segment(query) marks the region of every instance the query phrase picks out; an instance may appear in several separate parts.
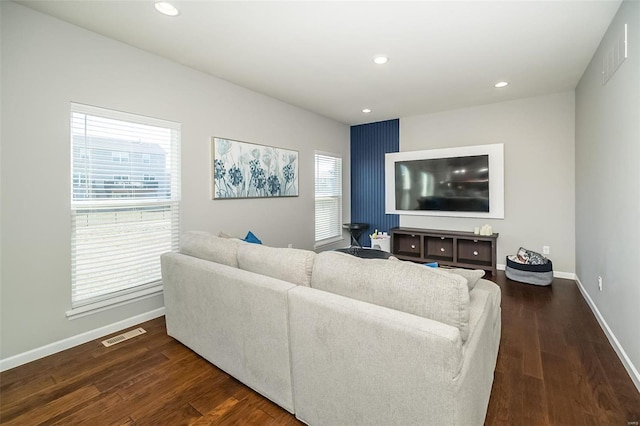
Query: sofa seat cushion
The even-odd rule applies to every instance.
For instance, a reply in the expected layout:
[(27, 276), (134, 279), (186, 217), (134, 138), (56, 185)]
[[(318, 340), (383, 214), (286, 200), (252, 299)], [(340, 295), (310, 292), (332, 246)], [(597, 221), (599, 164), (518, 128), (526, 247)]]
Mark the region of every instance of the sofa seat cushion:
[(401, 262), (376, 259), (361, 259), (347, 254), (336, 252), (322, 252), (316, 256), (310, 287), (435, 320), (458, 328), (462, 341), (466, 341), (469, 334), (469, 292), (466, 279), (461, 276), (418, 265)]
[(315, 252), (305, 250), (289, 248), (277, 248), (253, 244), (240, 244), (238, 251), (238, 267), (241, 269), (275, 278), (295, 284), (309, 287), (310, 285), (314, 261), (316, 256)]
[(191, 231), (182, 235), (180, 248), (180, 252), (183, 254), (237, 268), (238, 264), (237, 255), (239, 246), (242, 242), (240, 240), (232, 238), (224, 238), (218, 237), (206, 232), (198, 231)]

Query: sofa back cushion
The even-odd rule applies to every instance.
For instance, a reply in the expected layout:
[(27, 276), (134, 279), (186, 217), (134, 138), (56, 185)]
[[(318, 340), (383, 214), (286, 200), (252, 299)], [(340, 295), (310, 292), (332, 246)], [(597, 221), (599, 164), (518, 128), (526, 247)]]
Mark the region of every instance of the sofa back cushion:
[(238, 251), (238, 267), (241, 269), (279, 279), (298, 285), (310, 286), (312, 270), (316, 254), (311, 251), (289, 248), (276, 248), (254, 244), (240, 244)]
[(180, 253), (187, 255), (238, 268), (238, 263), (237, 256), (238, 252), (238, 248), (241, 243), (241, 240), (230, 238), (221, 238), (210, 234), (206, 232), (194, 231), (182, 234)]
[(375, 259), (361, 259), (344, 253), (334, 252), (322, 252), (316, 256), (310, 287), (409, 313), (441, 322), (458, 328), (463, 342), (467, 339), (469, 332), (469, 292), (466, 279), (458, 275), (450, 274), (420, 265), (403, 262)]
[(485, 270), (474, 270), (458, 268), (453, 268), (451, 269), (446, 269), (442, 272), (447, 272), (447, 273), (459, 275), (466, 279), (469, 290), (470, 292), (474, 288), (477, 283), (485, 274)]

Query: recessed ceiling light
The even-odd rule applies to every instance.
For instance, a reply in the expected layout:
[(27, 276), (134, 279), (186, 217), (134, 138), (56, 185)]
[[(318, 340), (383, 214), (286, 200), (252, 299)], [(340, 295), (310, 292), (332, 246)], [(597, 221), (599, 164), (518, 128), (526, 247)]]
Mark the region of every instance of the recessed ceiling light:
[(170, 16), (177, 16), (179, 13), (178, 9), (169, 3), (163, 1), (159, 1), (154, 4), (156, 10), (165, 15)]
[(495, 84), (494, 85), (495, 88), (501, 88), (505, 87), (509, 85), (509, 83), (505, 81), (502, 81)]
[(378, 64), (379, 65), (385, 64), (388, 62), (389, 58), (381, 55), (382, 56), (377, 56), (373, 58), (374, 63)]
[(361, 111), (366, 114), (373, 112), (372, 111), (372, 110), (367, 108), (366, 108)]

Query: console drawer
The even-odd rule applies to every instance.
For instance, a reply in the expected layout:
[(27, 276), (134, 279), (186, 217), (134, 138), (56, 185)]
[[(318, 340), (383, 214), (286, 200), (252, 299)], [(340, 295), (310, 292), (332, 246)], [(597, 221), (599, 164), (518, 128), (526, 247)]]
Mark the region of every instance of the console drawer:
[(406, 256), (421, 257), (421, 252), (420, 248), (421, 240), (420, 235), (402, 234), (394, 234), (394, 248), (393, 252), (402, 255)]
[(459, 261), (464, 261), (472, 263), (476, 263), (491, 264), (492, 260), (492, 248), (491, 241), (486, 241), (459, 239), (457, 248)]
[(445, 237), (426, 237), (426, 258), (447, 259), (453, 259), (453, 239)]

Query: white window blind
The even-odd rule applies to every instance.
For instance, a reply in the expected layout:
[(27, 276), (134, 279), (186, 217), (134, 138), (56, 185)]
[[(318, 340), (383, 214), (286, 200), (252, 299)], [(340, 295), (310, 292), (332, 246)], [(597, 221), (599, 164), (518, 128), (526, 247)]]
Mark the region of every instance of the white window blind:
[(71, 103), (72, 186), (71, 191), (72, 231), (72, 309), (94, 304), (103, 305), (136, 297), (161, 284), (160, 255), (165, 252), (178, 250), (179, 240), (180, 164), (180, 124), (121, 112)]
[(342, 159), (338, 155), (316, 152), (315, 157), (315, 241), (317, 246), (339, 239), (342, 235)]

